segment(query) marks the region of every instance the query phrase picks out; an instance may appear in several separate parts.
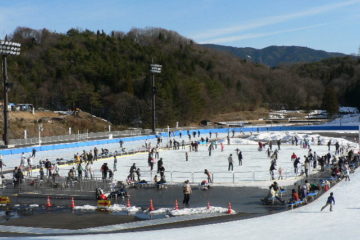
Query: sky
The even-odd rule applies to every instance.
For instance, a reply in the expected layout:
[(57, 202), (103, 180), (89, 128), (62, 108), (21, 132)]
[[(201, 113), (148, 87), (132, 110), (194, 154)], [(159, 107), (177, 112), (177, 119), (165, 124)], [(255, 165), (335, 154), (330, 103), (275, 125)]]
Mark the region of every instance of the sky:
[(235, 0), (106, 0), (13, 0), (9, 1), (0, 0), (0, 38), (12, 33), (18, 26), (36, 29), (46, 29), (60, 33), (65, 33), (71, 28), (87, 29), (92, 31), (103, 30), (109, 34), (112, 30), (126, 32), (133, 28), (159, 27), (174, 31), (199, 43), (210, 43), (238, 47), (247, 47), (262, 48), (273, 45), (284, 46), (303, 46), (328, 51), (350, 54), (359, 52), (360, 42), (360, 0), (303, 0), (299, 1), (279, 0), (259, 0), (255, 1)]

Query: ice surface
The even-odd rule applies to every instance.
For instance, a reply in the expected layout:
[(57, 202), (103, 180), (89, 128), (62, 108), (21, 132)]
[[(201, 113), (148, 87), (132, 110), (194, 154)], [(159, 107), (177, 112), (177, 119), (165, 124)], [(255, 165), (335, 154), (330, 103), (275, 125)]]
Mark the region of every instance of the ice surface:
[[(189, 146), (179, 150), (161, 150), (160, 155), (164, 163), (166, 180), (171, 183), (181, 183), (188, 179), (192, 182), (198, 184), (205, 179), (204, 169), (208, 169), (213, 174), (214, 184), (229, 184), (267, 186), (268, 182), (262, 182), (270, 180), (269, 170), (270, 164), (270, 160), (267, 156), (265, 151), (258, 151), (257, 141), (266, 142), (270, 140), (281, 140), (282, 142), (276, 169), (283, 168), (283, 174), (287, 180), (280, 180), (282, 185), (292, 184), (292, 181), (286, 181), (290, 179), (295, 180), (293, 170), (293, 166), (290, 156), (294, 151), (301, 159), (302, 163), (304, 159), (303, 156), (308, 154), (308, 150), (291, 144), (291, 139), (296, 136), (300, 142), (306, 139), (311, 143), (311, 149), (320, 156), (328, 153), (328, 149), (326, 145), (329, 140), (334, 144), (338, 142), (342, 145), (356, 148), (358, 144), (339, 138), (332, 138), (319, 136), (319, 134), (291, 132), (262, 132), (255, 133), (245, 138), (238, 138), (238, 133), (236, 138), (231, 138), (230, 145), (227, 145), (227, 141), (224, 134), (218, 136), (226, 139), (223, 142), (225, 151), (221, 151), (220, 144), (217, 144), (217, 148), (209, 155), (207, 144), (199, 144), (199, 152), (189, 151)], [(117, 162), (116, 171), (114, 171), (114, 185), (116, 181), (126, 181), (130, 167), (134, 162), (141, 171), (140, 179), (152, 182), (155, 175), (159, 175), (156, 171), (156, 162), (151, 172), (147, 162), (148, 157), (146, 153), (138, 153), (136, 154), (117, 157)], [(109, 158), (100, 160), (93, 163), (92, 169), (96, 177), (101, 177), (100, 169), (103, 163), (107, 163), (110, 169), (114, 169), (114, 163), (113, 156)], [(65, 151), (51, 151), (43, 152), (46, 157), (53, 158), (56, 154), (73, 155), (73, 149), (68, 149)], [(75, 165), (66, 165), (60, 167), (60, 176), (67, 176), (68, 171)], [(234, 171), (228, 171), (228, 155), (233, 154), (234, 166)], [(7, 168), (11, 168), (19, 164), (19, 160), (6, 159)], [(236, 149), (241, 150), (243, 155), (243, 165), (239, 166), (236, 154)], [(141, 147), (145, 142), (138, 141), (137, 143), (132, 143), (132, 147)], [(35, 170), (31, 173), (33, 177), (38, 175), (38, 171)], [(163, 141), (163, 146), (166, 146), (168, 140), (166, 137)], [(188, 152), (188, 156), (189, 160), (185, 162), (185, 152)], [(334, 154), (335, 147), (331, 146), (331, 153)], [(107, 148), (117, 147), (110, 143)], [(10, 157), (20, 159), (20, 155)], [(274, 142), (273, 150), (278, 148)], [(200, 137), (209, 137), (209, 135), (204, 135)], [(317, 145), (318, 141), (323, 145)], [(180, 141), (183, 139), (176, 138)], [(187, 137), (182, 136), (187, 140)]]

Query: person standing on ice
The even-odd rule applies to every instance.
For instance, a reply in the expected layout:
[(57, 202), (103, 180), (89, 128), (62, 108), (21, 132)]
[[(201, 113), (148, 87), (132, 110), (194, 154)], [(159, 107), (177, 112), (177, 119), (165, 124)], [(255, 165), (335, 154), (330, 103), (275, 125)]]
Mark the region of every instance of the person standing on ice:
[(221, 151), (222, 153), (224, 150), (224, 146), (223, 142), (220, 143)]
[(4, 176), (3, 175), (3, 167), (6, 166), (3, 161), (2, 155), (0, 155), (0, 177)]
[(326, 203), (321, 209), (322, 212), (326, 207), (330, 205), (330, 211), (332, 211), (332, 206), (335, 205), (335, 198), (334, 200), (333, 192), (331, 192), (329, 197), (328, 198)]
[(304, 156), (305, 157), (304, 166), (306, 178), (308, 178), (310, 166), (310, 162), (308, 157)]
[(107, 165), (107, 163), (104, 163), (101, 168), (100, 170), (102, 173), (102, 178), (104, 181), (107, 177), (107, 173), (109, 169)]
[(114, 156), (113, 165), (113, 170), (114, 172), (117, 171), (117, 158), (118, 157)]
[(328, 148), (328, 151), (330, 151), (331, 141), (330, 139), (327, 144)]
[(314, 151), (313, 158), (313, 168), (316, 169), (317, 167), (317, 163), (318, 157), (316, 151)]
[(278, 169), (278, 180), (283, 180), (283, 169), (284, 168), (280, 167)]
[(266, 152), (269, 159), (271, 156), (272, 150), (271, 152), (270, 148), (268, 148)]
[(230, 138), (231, 137), (227, 136), (227, 144), (230, 145)]
[(129, 177), (127, 177), (133, 181), (135, 181), (135, 173), (137, 168), (135, 163), (133, 163), (133, 164), (130, 168), (129, 173)]
[(270, 171), (271, 179), (271, 180), (275, 180), (274, 173), (274, 172), (276, 169), (276, 161), (272, 161), (271, 164), (269, 171)]
[(230, 154), (228, 158), (228, 171), (230, 171), (230, 168), (232, 172), (233, 170), (233, 161), (232, 154)]
[(278, 151), (279, 149), (280, 151), (281, 140), (277, 140)]
[(187, 207), (189, 206), (190, 196), (192, 192), (191, 185), (190, 187), (189, 180), (187, 180), (184, 182), (183, 189), (184, 198), (183, 200), (183, 204)]
[(161, 157), (157, 163), (157, 173), (161, 172), (160, 171), (160, 169), (163, 165), (163, 160)]
[(87, 178), (93, 179), (93, 176), (91, 164), (92, 163), (88, 162), (85, 167), (85, 178), (87, 175)]
[(298, 158), (300, 157), (296, 158), (293, 164), (294, 168), (294, 172), (297, 176), (298, 172), (298, 165), (300, 162), (300, 158)]
[(212, 183), (213, 182), (212, 179), (212, 174), (206, 169), (205, 168), (204, 173), (207, 177), (208, 183)]
[(31, 157), (35, 158), (36, 153), (36, 149), (34, 148), (32, 149), (32, 153)]
[(239, 166), (242, 166), (242, 160), (243, 158), (242, 153), (239, 149), (238, 156)]

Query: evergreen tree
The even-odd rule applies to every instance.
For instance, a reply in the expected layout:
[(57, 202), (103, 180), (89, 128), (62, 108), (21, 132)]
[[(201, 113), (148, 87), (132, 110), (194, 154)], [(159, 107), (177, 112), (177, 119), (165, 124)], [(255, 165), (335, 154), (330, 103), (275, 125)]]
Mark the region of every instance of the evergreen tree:
[(326, 87), (324, 92), (322, 104), (323, 108), (328, 112), (329, 116), (333, 116), (338, 113), (339, 108), (339, 104), (336, 91), (335, 91), (333, 87), (329, 86), (327, 87)]

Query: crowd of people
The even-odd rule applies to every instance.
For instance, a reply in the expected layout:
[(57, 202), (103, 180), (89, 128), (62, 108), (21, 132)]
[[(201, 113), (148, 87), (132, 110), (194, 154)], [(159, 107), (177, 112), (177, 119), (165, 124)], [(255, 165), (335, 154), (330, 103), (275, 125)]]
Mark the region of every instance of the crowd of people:
[[(129, 184), (145, 182), (149, 182), (157, 184), (162, 184), (166, 183), (166, 173), (165, 169), (166, 159), (160, 158), (160, 149), (165, 148), (176, 151), (180, 150), (185, 150), (185, 161), (189, 161), (191, 152), (198, 152), (200, 146), (206, 146), (205, 148), (208, 153), (209, 159), (213, 156), (213, 151), (224, 151), (225, 146), (224, 143), (231, 144), (230, 138), (235, 136), (235, 131), (231, 131), (224, 139), (218, 139), (218, 133), (209, 131), (208, 136), (201, 136), (200, 131), (187, 131), (188, 140), (180, 134), (176, 139), (173, 133), (169, 133), (169, 139), (166, 145), (162, 144), (163, 140), (161, 136), (157, 136), (156, 143), (145, 140), (144, 147), (148, 153), (146, 158), (149, 171), (154, 172), (153, 178), (149, 181), (145, 181), (140, 168), (134, 163), (130, 166), (129, 170), (119, 169), (119, 171), (128, 171), (126, 182)], [(289, 157), (292, 163), (295, 176), (305, 176), (307, 179), (314, 170), (322, 172), (329, 169), (332, 177), (336, 179), (344, 178), (346, 181), (350, 181), (351, 166), (359, 160), (359, 156), (355, 154), (346, 146), (342, 146), (337, 142), (334, 143), (330, 141), (327, 144), (329, 152), (321, 156), (311, 149), (312, 145), (322, 144), (321, 139), (298, 139), (296, 136), (291, 139), (291, 144), (295, 145), (307, 150), (307, 154), (301, 157), (294, 153)], [(102, 148), (100, 150), (95, 147), (93, 149), (74, 154), (74, 161), (75, 165), (68, 170), (67, 179), (73, 181), (84, 179), (93, 179), (96, 172), (100, 171), (102, 180), (113, 180), (114, 176), (114, 172), (118, 171), (117, 164), (118, 164), (117, 153), (110, 153), (108, 149)], [(258, 150), (261, 151), (265, 150), (267, 156), (270, 160), (270, 179), (275, 180), (277, 175), (277, 180), (285, 179), (283, 167), (278, 167), (278, 159), (281, 152), (281, 147), (282, 141), (280, 139), (266, 142), (258, 141)], [(22, 182), (24, 178), (24, 171), (31, 174), (36, 155), (36, 149), (28, 156), (21, 154), (20, 165), (13, 170), (14, 185)], [(47, 159), (43, 160), (39, 160), (39, 176), (41, 180), (60, 175), (59, 166), (58, 162), (52, 162)], [(234, 167), (240, 167), (244, 164), (243, 153), (239, 148), (237, 148), (227, 156), (227, 171), (234, 171)], [(311, 191), (312, 184), (303, 184), (305, 185), (293, 190), (294, 195), (292, 201), (305, 198), (307, 192)], [(204, 169), (204, 179), (199, 183), (206, 189), (214, 182), (213, 175), (209, 169)], [(100, 169), (94, 169), (93, 162), (104, 156), (113, 156), (113, 165), (107, 161), (103, 163)], [(275, 181), (270, 187), (269, 194), (270, 197), (279, 201), (283, 201), (278, 194), (280, 189)], [(120, 151), (125, 151), (123, 140), (120, 140)], [(0, 156), (0, 171), (5, 166)], [(190, 196), (184, 197), (184, 204), (188, 204)], [(331, 152), (333, 145), (335, 150)], [(329, 185), (325, 181), (324, 186)], [(221, 148), (218, 150), (218, 144)]]

